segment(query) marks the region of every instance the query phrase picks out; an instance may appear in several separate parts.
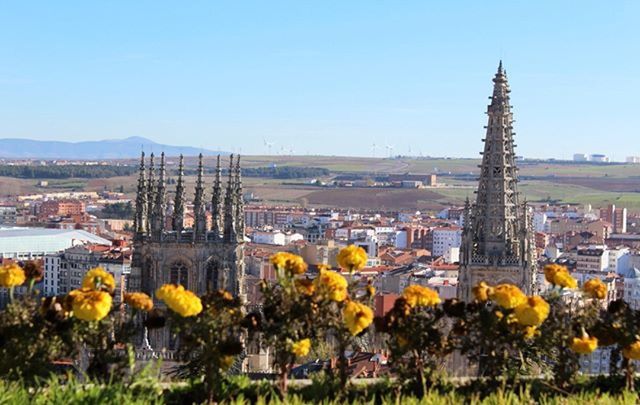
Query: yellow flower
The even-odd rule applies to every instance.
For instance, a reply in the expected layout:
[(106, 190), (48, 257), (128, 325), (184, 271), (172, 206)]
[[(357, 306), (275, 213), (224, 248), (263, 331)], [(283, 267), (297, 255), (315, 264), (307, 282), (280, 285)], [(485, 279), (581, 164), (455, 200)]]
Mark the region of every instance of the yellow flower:
[(234, 362), (235, 359), (234, 356), (230, 355), (225, 355), (221, 357), (221, 369), (225, 370), (232, 366)]
[(296, 289), (299, 294), (306, 295), (310, 296), (311, 294), (312, 296), (315, 291), (315, 286), (312, 280), (306, 279), (296, 279), (294, 282)]
[(270, 257), (270, 261), (277, 269), (281, 269), (286, 271), (290, 274), (303, 274), (307, 269), (307, 265), (304, 261), (302, 257), (291, 253), (285, 252), (278, 252)]
[(474, 287), (473, 287), (472, 291), (476, 300), (483, 302), (488, 300), (490, 295), (493, 293), (493, 287), (489, 286), (486, 282), (482, 281), (479, 283)]
[(369, 284), (366, 286), (366, 290), (367, 296), (372, 297), (375, 295), (376, 291), (375, 287)]
[(555, 274), (553, 278), (553, 284), (559, 286), (563, 288), (573, 289), (577, 288), (577, 281), (566, 271), (560, 271)]
[(540, 331), (534, 326), (528, 326), (524, 328), (524, 338), (525, 340), (529, 340), (534, 338), (540, 335)]
[(372, 323), (373, 319), (373, 313), (372, 309), (365, 305), (354, 301), (348, 301), (343, 310), (343, 316), (345, 323), (351, 334), (355, 336), (360, 333)]
[(331, 270), (331, 266), (328, 264), (318, 264), (317, 267), (318, 272), (328, 271)]
[(496, 286), (491, 294), (488, 296), (500, 306), (506, 309), (512, 309), (524, 303), (527, 298), (525, 294), (516, 286), (509, 284), (501, 284)]
[(437, 292), (429, 288), (418, 285), (410, 285), (404, 289), (402, 296), (404, 297), (407, 302), (412, 308), (418, 306), (435, 306), (441, 302)]
[(554, 284), (554, 277), (556, 273), (561, 272), (568, 272), (567, 267), (556, 264), (547, 264), (549, 265), (545, 265), (544, 269), (543, 269), (547, 282)]
[(515, 315), (519, 323), (524, 326), (538, 326), (542, 324), (549, 315), (550, 307), (548, 303), (540, 296), (531, 296), (526, 299), (525, 302), (515, 308)]
[(83, 279), (82, 288), (86, 289), (99, 290), (105, 290), (110, 293), (113, 293), (115, 289), (115, 281), (113, 276), (102, 268), (101, 267), (97, 267), (88, 271)]
[(161, 300), (173, 311), (179, 314), (183, 317), (195, 316), (201, 312), (203, 308), (200, 298), (196, 296), (193, 292), (184, 289), (183, 285), (165, 284), (156, 291), (156, 296)]
[(598, 339), (594, 337), (590, 337), (585, 332), (582, 337), (573, 337), (570, 347), (573, 351), (579, 354), (588, 354), (594, 351), (598, 346)]
[(109, 293), (102, 291), (96, 291), (88, 289), (73, 290), (69, 295), (73, 298), (72, 305), (74, 316), (81, 320), (90, 321), (97, 321), (102, 319), (107, 316), (111, 308), (112, 302), (112, 298)]
[(398, 335), (396, 341), (398, 345), (401, 349), (405, 348), (408, 344), (409, 343), (407, 339), (403, 336), (402, 335)]
[(21, 285), (26, 281), (26, 277), (25, 273), (21, 267), (14, 263), (11, 263), (0, 267), (0, 287), (10, 288)]
[(625, 358), (633, 360), (640, 360), (640, 340), (638, 340), (623, 349), (622, 353)]
[(342, 302), (347, 298), (348, 292), (347, 288), (348, 284), (345, 278), (335, 271), (321, 271), (317, 278), (313, 281), (316, 289), (319, 293), (326, 296), (331, 300), (338, 302)]
[(601, 299), (605, 299), (607, 292), (607, 287), (599, 278), (596, 278), (586, 281), (583, 287), (583, 291), (592, 298)]
[(337, 261), (340, 267), (346, 270), (353, 271), (360, 270), (366, 266), (367, 258), (367, 254), (365, 250), (361, 247), (354, 245), (350, 245), (342, 249), (341, 249), (337, 256)]
[(309, 338), (305, 338), (292, 344), (290, 349), (292, 353), (298, 357), (302, 357), (307, 355), (309, 353), (311, 345), (311, 341)]
[(125, 303), (138, 310), (142, 310), (148, 312), (153, 308), (153, 302), (151, 298), (147, 294), (140, 292), (134, 292), (130, 293), (124, 293), (124, 299)]

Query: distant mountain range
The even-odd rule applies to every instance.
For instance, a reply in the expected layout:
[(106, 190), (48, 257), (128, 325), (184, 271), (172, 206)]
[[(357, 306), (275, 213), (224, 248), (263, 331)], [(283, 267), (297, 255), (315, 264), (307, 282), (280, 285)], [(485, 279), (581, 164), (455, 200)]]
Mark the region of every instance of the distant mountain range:
[(85, 160), (100, 159), (138, 158), (142, 149), (147, 154), (154, 152), (158, 154), (164, 151), (168, 156), (176, 156), (182, 153), (186, 156), (192, 156), (202, 153), (206, 155), (228, 154), (228, 152), (208, 150), (186, 146), (179, 146), (163, 145), (142, 137), (131, 137), (122, 139), (76, 142), (48, 141), (8, 138), (0, 139), (0, 158), (31, 158), (54, 159), (81, 159)]

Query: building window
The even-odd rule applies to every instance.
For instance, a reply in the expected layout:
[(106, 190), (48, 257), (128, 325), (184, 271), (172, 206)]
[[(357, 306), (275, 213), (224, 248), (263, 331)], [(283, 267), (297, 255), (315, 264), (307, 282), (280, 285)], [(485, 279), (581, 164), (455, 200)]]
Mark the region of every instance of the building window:
[(188, 286), (188, 270), (186, 265), (182, 262), (177, 262), (172, 265), (170, 273), (170, 282), (174, 284), (180, 284), (186, 287)]

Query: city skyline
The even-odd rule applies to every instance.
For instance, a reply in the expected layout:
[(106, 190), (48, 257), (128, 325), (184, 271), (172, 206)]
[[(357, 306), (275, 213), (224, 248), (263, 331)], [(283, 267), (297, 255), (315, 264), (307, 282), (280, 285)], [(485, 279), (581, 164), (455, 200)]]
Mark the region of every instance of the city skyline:
[(574, 153), (603, 153), (618, 161), (640, 153), (634, 145), (638, 124), (633, 96), (640, 88), (636, 71), (639, 31), (633, 19), (639, 8), (637, 3), (562, 5), (552, 6), (493, 3), (463, 7), (425, 4), (353, 3), (324, 7), (294, 3), (227, 5), (190, 4), (177, 10), (162, 3), (121, 3), (117, 6), (53, 4), (10, 5), (1, 18), (3, 53), (0, 57), (0, 118), (4, 122), (0, 137), (71, 141), (113, 139), (141, 136), (158, 142), (262, 155), (272, 153), (366, 156), (382, 157), (391, 154), (479, 158), (490, 80), (501, 58), (514, 88), (516, 154), (531, 158), (571, 158)]

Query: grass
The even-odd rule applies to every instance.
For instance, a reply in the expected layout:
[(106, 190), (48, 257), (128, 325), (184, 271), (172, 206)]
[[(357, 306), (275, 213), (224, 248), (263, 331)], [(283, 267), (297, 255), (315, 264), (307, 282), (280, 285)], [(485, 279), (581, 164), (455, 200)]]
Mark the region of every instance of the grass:
[[(360, 404), (480, 404), (484, 405), (503, 404), (574, 404), (578, 405), (603, 404), (637, 404), (637, 393), (627, 391), (621, 388), (621, 381), (608, 378), (583, 378), (578, 380), (571, 389), (571, 393), (555, 389), (546, 381), (534, 380), (520, 383), (513, 388), (507, 388), (485, 383), (454, 386), (448, 383), (434, 387), (423, 397), (419, 398), (408, 393), (401, 393), (396, 383), (384, 379), (366, 384), (356, 382), (351, 385), (345, 397), (337, 398), (335, 387), (323, 377), (314, 378), (310, 384), (291, 384), (288, 395), (283, 399), (270, 381), (251, 381), (245, 376), (236, 376), (220, 382), (217, 401), (226, 404), (304, 404), (313, 403), (336, 405), (345, 403)], [(162, 383), (148, 373), (143, 373), (128, 382), (109, 382), (103, 383), (83, 382), (73, 378), (51, 378), (35, 387), (29, 387), (19, 382), (0, 381), (0, 405), (9, 404), (120, 404), (164, 404), (203, 403), (205, 399), (201, 382)]]

